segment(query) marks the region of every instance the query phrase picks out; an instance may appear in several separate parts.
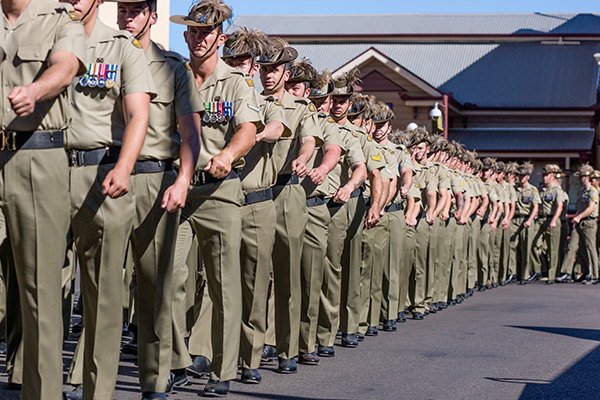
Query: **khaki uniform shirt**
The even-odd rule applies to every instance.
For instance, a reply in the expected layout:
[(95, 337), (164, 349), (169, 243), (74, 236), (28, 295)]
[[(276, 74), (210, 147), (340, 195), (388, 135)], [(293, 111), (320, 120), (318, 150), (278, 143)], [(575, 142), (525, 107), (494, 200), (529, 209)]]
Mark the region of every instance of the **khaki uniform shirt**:
[(12, 109), (8, 96), (15, 86), (28, 86), (48, 69), (47, 61), (50, 55), (59, 51), (66, 51), (75, 55), (80, 60), (82, 72), (86, 61), (85, 46), (85, 36), (83, 27), (70, 4), (61, 4), (48, 0), (32, 0), (12, 27), (3, 13), (4, 32), (0, 36), (4, 37), (5, 62), (0, 63), (2, 107), (0, 111), (1, 129), (19, 131), (54, 130), (66, 130), (72, 118), (69, 112), (67, 92), (63, 92), (55, 98), (37, 102), (34, 112), (26, 117), (17, 117)]
[(184, 58), (178, 53), (162, 50), (153, 41), (146, 53), (149, 68), (151, 72), (158, 95), (151, 101), (148, 131), (141, 151), (138, 160), (167, 160), (178, 156), (181, 140), (177, 128), (178, 118), (184, 115), (203, 112), (204, 109), (198, 93), (193, 73)]
[(541, 200), (541, 204), (538, 215), (541, 217), (552, 217), (555, 213), (557, 209), (559, 203), (561, 203), (563, 199), (562, 190), (556, 183), (552, 183), (549, 187), (543, 187), (540, 194)]
[(539, 193), (536, 187), (529, 183), (528, 182), (525, 188), (521, 188), (519, 185), (515, 186), (515, 190), (517, 191), (518, 197), (516, 204), (515, 215), (527, 216), (531, 213), (534, 204), (541, 204), (541, 201)]
[(318, 125), (316, 108), (309, 99), (293, 96), (285, 91), (283, 97), (280, 101), (284, 108), (286, 117), (292, 134), (287, 137), (282, 137), (275, 145), (273, 149), (273, 153), (279, 174), (292, 174), (292, 162), (298, 157), (301, 146), (301, 138), (312, 136), (316, 138), (316, 148), (320, 147), (323, 143), (323, 136), (321, 130)]
[(595, 208), (589, 216), (590, 218), (594, 218), (598, 217), (598, 210), (599, 198), (598, 191), (593, 187), (590, 183), (587, 189), (581, 188), (578, 194), (576, 214), (581, 214), (589, 205), (590, 202), (595, 202), (596, 204)]
[(565, 221), (567, 220), (568, 211), (570, 200), (568, 193), (561, 188), (562, 193), (563, 209), (560, 218)]
[[(349, 122), (347, 120), (345, 126), (351, 129), (355, 132), (359, 139), (366, 163), (367, 173), (376, 170), (383, 170), (385, 167), (385, 159), (381, 152), (380, 148), (366, 132), (366, 131), (361, 128), (355, 126)], [(364, 198), (369, 198), (371, 196), (370, 183), (368, 177), (365, 182), (363, 194)], [(384, 179), (384, 175), (382, 175), (382, 179)]]
[[(335, 122), (327, 113), (319, 112), (318, 115), (318, 124), (323, 136), (324, 143), (322, 148), (315, 149), (315, 152), (307, 164), (307, 167), (309, 171), (313, 168), (321, 165), (324, 155), (324, 151), (323, 147), (331, 145), (339, 146), (344, 154), (343, 145), (340, 138), (339, 131)], [(317, 196), (332, 197), (337, 189), (338, 188), (331, 188), (327, 179), (320, 185), (316, 186), (308, 176), (302, 179), (301, 184), (305, 190), (307, 198)]]
[(126, 31), (118, 31), (110, 28), (97, 19), (90, 35), (86, 40), (86, 55), (88, 63), (117, 64), (117, 70), (114, 88), (106, 88), (81, 86), (78, 79), (74, 79), (68, 90), (72, 105), (71, 110), (73, 117), (72, 126), (67, 132), (67, 143), (64, 147), (81, 150), (91, 150), (114, 145), (121, 146), (126, 124), (122, 102), (122, 98), (131, 93), (148, 93), (155, 97), (156, 91), (145, 54), (137, 41)]
[[(234, 136), (236, 127), (248, 122), (257, 124), (261, 123), (260, 105), (252, 81), (247, 73), (230, 67), (223, 61), (219, 59), (215, 68), (210, 76), (206, 79), (198, 90), (202, 103), (221, 102), (232, 102), (232, 116), (230, 122), (220, 123), (214, 123), (202, 121), (201, 144), (196, 170), (203, 170), (209, 161), (224, 149)], [(244, 160), (238, 159), (232, 165), (233, 169), (243, 168)]]
[[(278, 170), (273, 155), (273, 149), (276, 143), (270, 143), (263, 141), (256, 143), (244, 158), (245, 162), (244, 166), (240, 172), (240, 177), (242, 185), (242, 190), (246, 193), (267, 189), (271, 187), (276, 183)], [(265, 96), (259, 95), (260, 106), (263, 123), (259, 124), (259, 133), (270, 121), (280, 121), (284, 126), (284, 131), (281, 137), (289, 137), (291, 133), (284, 113), (284, 109), (280, 102), (273, 96)]]
[(348, 183), (352, 175), (352, 171), (351, 167), (356, 163), (365, 163), (365, 158), (361, 148), (360, 142), (358, 136), (353, 130), (346, 126), (336, 124), (338, 129), (338, 134), (341, 141), (343, 154), (341, 155), (340, 160), (334, 169), (328, 174), (326, 179), (329, 189), (333, 193)]
[[(449, 173), (445, 166), (438, 162), (433, 162), (428, 160), (426, 164), (430, 169), (430, 173), (433, 173), (436, 177), (438, 181), (438, 189), (445, 189), (450, 190), (451, 188)], [(438, 197), (439, 200), (439, 194)]]
[[(410, 153), (405, 146), (401, 145), (396, 145), (393, 155), (394, 154), (396, 158), (397, 166), (399, 173), (399, 178), (397, 184), (397, 191), (396, 195), (390, 204), (403, 204), (406, 200), (402, 198), (400, 190), (402, 186), (402, 179), (400, 173), (403, 168), (410, 168), (413, 173), (413, 177), (415, 172)], [(420, 198), (420, 192), (413, 183), (409, 189), (408, 197), (416, 198)]]
[(438, 181), (436, 175), (429, 170), (426, 165), (422, 165), (418, 163), (414, 163), (415, 175), (413, 181), (415, 184), (416, 188), (420, 190), (421, 194), (421, 199), (423, 211), (428, 211), (427, 196), (427, 192), (438, 192)]

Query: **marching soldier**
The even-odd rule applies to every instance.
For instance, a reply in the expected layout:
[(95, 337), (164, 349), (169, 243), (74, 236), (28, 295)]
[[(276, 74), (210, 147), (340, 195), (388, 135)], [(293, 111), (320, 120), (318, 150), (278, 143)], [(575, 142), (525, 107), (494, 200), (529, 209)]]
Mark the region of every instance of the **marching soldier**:
[(598, 191), (591, 185), (590, 178), (594, 171), (592, 167), (587, 164), (583, 164), (575, 174), (579, 179), (582, 186), (578, 194), (576, 216), (571, 220), (574, 226), (571, 232), (571, 238), (568, 245), (567, 253), (561, 266), (561, 276), (556, 278), (556, 282), (568, 282), (572, 281), (573, 266), (575, 261), (575, 256), (579, 249), (582, 248), (590, 264), (590, 272), (591, 278), (583, 283), (588, 284), (598, 284), (598, 258), (596, 246), (596, 240), (598, 209)]
[(489, 260), (490, 254), (490, 246), (492, 234), (497, 228), (496, 223), (496, 213), (499, 212), (499, 196), (494, 185), (495, 161), (490, 158), (485, 158), (483, 161), (482, 173), (483, 189), (482, 203), (478, 211), (478, 215), (481, 219), (480, 232), (478, 248), (478, 279), (479, 285), (478, 290), (482, 291), (486, 290), (490, 272), (489, 267), (491, 265)]
[(560, 216), (562, 212), (563, 205), (562, 198), (562, 189), (556, 184), (556, 174), (560, 173), (560, 169), (557, 165), (549, 164), (542, 169), (543, 181), (543, 188), (540, 194), (541, 203), (536, 221), (537, 228), (537, 232), (534, 238), (532, 258), (532, 263), (537, 266), (535, 270), (542, 270), (542, 265), (547, 266), (548, 276), (547, 284), (554, 284), (558, 262), (558, 248), (560, 240), (561, 225)]
[[(240, 262), (243, 192), (238, 170), (244, 165), (243, 158), (256, 142), (257, 124), (261, 122), (260, 109), (252, 81), (246, 73), (229, 67), (218, 57), (218, 50), (228, 38), (223, 33), (223, 24), (231, 15), (231, 9), (220, 0), (203, 0), (192, 7), (188, 15), (177, 15), (170, 18), (172, 22), (188, 26), (184, 36), (190, 52), (190, 63), (201, 99), (207, 110), (202, 119), (201, 149), (186, 204), (182, 211), (180, 224), (190, 223), (196, 235), (205, 270), (208, 292), (212, 305), (212, 327), (211, 344), (213, 354), (210, 369), (210, 378), (204, 389), (205, 396), (222, 396), (228, 393), (231, 380), (236, 378), (237, 372), (242, 314), (242, 295)], [(185, 258), (176, 254), (186, 250), (178, 247), (175, 256), (176, 260)]]
[(562, 192), (562, 197), (563, 207), (560, 218), (561, 222), (561, 232), (559, 246), (559, 250), (558, 261), (559, 265), (562, 265), (566, 251), (567, 243), (567, 238), (570, 232), (570, 228), (568, 222), (568, 217), (569, 205), (570, 201), (568, 193), (562, 188), (563, 179), (562, 179), (565, 175), (562, 170), (556, 174), (556, 179), (557, 185), (561, 188)]

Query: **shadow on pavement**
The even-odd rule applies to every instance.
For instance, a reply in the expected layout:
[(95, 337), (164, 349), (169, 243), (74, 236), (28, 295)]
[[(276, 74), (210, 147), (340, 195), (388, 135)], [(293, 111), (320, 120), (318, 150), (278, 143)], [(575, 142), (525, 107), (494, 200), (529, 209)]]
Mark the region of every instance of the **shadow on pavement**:
[[(231, 391), (229, 392), (241, 395), (263, 399), (282, 400), (312, 400), (315, 398), (311, 396), (307, 397), (295, 396), (284, 395), (272, 394), (256, 393), (252, 393), (240, 391)], [(337, 397), (334, 399), (321, 399), (324, 400), (345, 400), (341, 397)]]
[[(597, 399), (600, 395), (600, 356), (600, 345), (574, 364), (553, 381), (549, 381), (520, 378), (485, 378), (491, 380), (501, 382), (526, 384), (519, 398), (523, 400), (538, 399)], [(580, 339), (600, 341), (600, 330), (590, 329), (525, 326), (510, 326), (510, 327), (567, 336)]]

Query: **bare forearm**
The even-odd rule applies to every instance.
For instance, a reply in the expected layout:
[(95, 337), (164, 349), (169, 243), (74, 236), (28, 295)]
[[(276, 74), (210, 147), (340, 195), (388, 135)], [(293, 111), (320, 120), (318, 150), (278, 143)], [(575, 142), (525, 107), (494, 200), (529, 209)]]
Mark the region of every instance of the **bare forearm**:
[(393, 176), (389, 186), (388, 194), (386, 204), (389, 204), (396, 197), (398, 190), (398, 178), (397, 176)]
[(79, 70), (80, 64), (78, 59), (72, 54), (65, 51), (61, 51), (52, 55), (50, 59), (50, 66), (39, 78), (28, 86), (33, 90), (38, 101), (53, 99), (65, 90), (69, 86)]
[(562, 202), (558, 202), (557, 204), (557, 208), (555, 212), (551, 221), (554, 224), (556, 224), (558, 220), (559, 219), (563, 209), (563, 204)]
[(269, 143), (273, 143), (280, 139), (285, 129), (284, 125), (279, 121), (271, 121), (267, 123), (264, 129), (261, 133), (264, 136), (262, 140)]
[(301, 141), (301, 145), (297, 159), (305, 164), (308, 163), (314, 152), (316, 142), (314, 137), (310, 136), (308, 137), (304, 137)]
[(193, 175), (197, 161), (200, 148), (200, 133), (201, 119), (199, 114), (194, 113), (181, 116), (178, 120), (179, 124), (179, 129), (181, 137), (181, 143), (179, 155), (180, 159), (180, 167), (177, 179), (189, 183)]
[(319, 168), (324, 168), (326, 174), (333, 170), (338, 163), (340, 159), (341, 153), (341, 148), (336, 145), (328, 145), (323, 148), (324, 154), (323, 158), (320, 165), (319, 164)]
[(250, 122), (246, 122), (239, 125), (236, 132), (230, 141), (220, 154), (226, 157), (230, 164), (237, 160), (246, 155), (255, 143), (256, 125)]
[(538, 204), (534, 204), (532, 210), (528, 219), (528, 220), (531, 224), (534, 220), (535, 216), (537, 216), (539, 208), (539, 206)]
[(449, 192), (445, 189), (440, 189), (440, 195), (441, 195), (436, 207), (434, 214), (436, 216), (444, 209), (447, 199), (450, 197)]
[(437, 205), (437, 192), (429, 191), (426, 196), (427, 198), (427, 206), (430, 212), (431, 211), (435, 210), (435, 209)]
[(380, 201), (383, 191), (382, 181), (381, 176), (379, 170), (374, 170), (369, 173), (369, 177), (371, 192), (371, 200), (372, 206), (375, 205), (379, 206)]
[(580, 220), (589, 216), (594, 211), (596, 204), (595, 202), (590, 202), (590, 203), (586, 209), (580, 214), (575, 217), (579, 217)]

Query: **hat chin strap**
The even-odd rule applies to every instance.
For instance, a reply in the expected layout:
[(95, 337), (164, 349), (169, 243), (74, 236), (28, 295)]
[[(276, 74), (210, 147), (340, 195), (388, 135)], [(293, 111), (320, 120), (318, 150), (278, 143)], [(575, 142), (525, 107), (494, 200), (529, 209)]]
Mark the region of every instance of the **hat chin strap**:
[(88, 10), (83, 16), (81, 19), (81, 21), (84, 21), (90, 13), (95, 6), (97, 7), (97, 3), (98, 2), (94, 1)]
[(139, 40), (142, 35), (143, 35), (145, 31), (148, 27), (150, 18), (151, 18), (151, 14), (150, 12), (147, 20), (144, 26), (140, 32), (135, 36), (135, 39)]
[[(209, 53), (210, 53), (216, 44), (216, 43), (218, 40), (219, 36), (217, 34), (217, 36), (213, 42), (213, 43), (210, 47), (202, 56), (196, 58), (203, 58)], [(188, 46), (189, 48), (189, 45)]]

